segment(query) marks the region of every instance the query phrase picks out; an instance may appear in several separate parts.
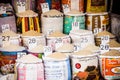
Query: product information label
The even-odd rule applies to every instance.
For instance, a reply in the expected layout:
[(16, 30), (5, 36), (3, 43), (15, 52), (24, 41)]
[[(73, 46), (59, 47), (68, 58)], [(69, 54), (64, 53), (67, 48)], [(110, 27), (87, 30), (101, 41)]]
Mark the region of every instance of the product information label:
[(106, 77), (108, 78), (106, 79), (112, 80), (118, 78), (119, 80), (120, 76), (120, 66), (119, 68), (120, 64), (120, 59), (118, 58), (102, 58), (102, 72), (105, 78)]
[(105, 1), (107, 0), (91, 0), (91, 6), (104, 6), (105, 5)]
[(45, 65), (45, 79), (48, 80), (68, 80), (68, 69), (67, 62), (65, 61), (58, 61), (60, 62), (56, 61), (52, 62), (47, 62), (46, 60)]

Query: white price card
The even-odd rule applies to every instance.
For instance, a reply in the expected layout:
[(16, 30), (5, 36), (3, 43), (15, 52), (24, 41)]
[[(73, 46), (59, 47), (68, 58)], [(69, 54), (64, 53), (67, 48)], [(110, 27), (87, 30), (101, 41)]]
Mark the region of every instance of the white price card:
[(10, 36), (2, 36), (2, 45), (3, 47), (9, 45), (10, 45)]
[(44, 56), (46, 56), (52, 54), (52, 47), (50, 46), (44, 46)]
[(100, 45), (101, 54), (105, 54), (104, 53), (109, 51), (109, 44), (100, 44)]
[(6, 12), (6, 7), (2, 6), (0, 8), (0, 14), (5, 14)]
[(19, 1), (18, 3), (17, 1), (18, 13), (23, 12), (26, 10), (25, 6), (26, 2), (23, 2)]
[(62, 5), (63, 11), (64, 14), (70, 12), (70, 8), (68, 4), (64, 4)]
[(74, 52), (79, 52), (77, 51), (81, 50), (81, 45), (79, 44), (75, 44), (74, 47)]
[(2, 32), (4, 32), (10, 30), (10, 25), (8, 24), (3, 24), (2, 26), (1, 24)]
[(93, 32), (94, 34), (95, 35), (99, 33), (99, 28), (94, 28)]
[(47, 34), (48, 35), (52, 34), (54, 31), (53, 29), (48, 29)]
[(37, 41), (36, 37), (32, 37), (28, 38), (28, 49), (31, 49), (36, 47), (37, 45)]
[(49, 4), (47, 3), (41, 3), (42, 13), (49, 11)]
[(62, 46), (63, 45), (63, 41), (62, 38), (57, 38), (55, 41), (55, 49), (56, 49)]
[(81, 48), (83, 48), (87, 46), (87, 44), (93, 43), (92, 42), (92, 41), (90, 37), (88, 36), (81, 36), (80, 41)]
[(76, 22), (76, 21), (72, 23), (72, 30), (79, 30), (79, 22)]
[(101, 39), (101, 44), (107, 44), (110, 40), (110, 36), (108, 35), (104, 36), (102, 36)]
[(23, 57), (21, 56), (27, 55), (26, 52), (18, 52), (17, 55), (17, 59)]

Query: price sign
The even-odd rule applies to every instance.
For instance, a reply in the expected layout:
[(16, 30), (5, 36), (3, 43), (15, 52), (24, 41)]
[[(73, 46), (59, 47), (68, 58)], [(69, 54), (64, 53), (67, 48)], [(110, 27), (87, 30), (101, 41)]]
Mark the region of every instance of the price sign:
[(49, 7), (48, 3), (41, 3), (42, 13), (49, 11)]
[(57, 38), (55, 41), (55, 47), (56, 49), (62, 46), (63, 44), (63, 42), (61, 38)]
[(24, 12), (26, 10), (25, 7), (26, 2), (23, 2), (19, 1), (18, 3), (17, 1), (18, 13), (20, 12)]
[(32, 37), (28, 39), (28, 48), (31, 49), (37, 46), (37, 41), (36, 37)]
[(90, 37), (88, 36), (81, 36), (80, 41), (81, 48), (87, 47), (85, 46), (88, 44), (93, 42), (91, 40), (90, 42)]
[(5, 14), (6, 12), (6, 7), (2, 6), (0, 8), (0, 14)]
[(76, 22), (76, 21), (72, 23), (72, 30), (79, 30), (79, 22)]
[(9, 24), (3, 24), (2, 26), (1, 24), (2, 32), (4, 32), (10, 30), (10, 28)]
[(17, 55), (17, 59), (23, 57), (21, 56), (27, 55), (25, 52), (18, 52)]
[(52, 34), (54, 31), (53, 29), (48, 29), (47, 34), (48, 35)]
[(81, 48), (81, 45), (79, 44), (75, 44), (74, 47), (74, 52), (78, 52)]
[(95, 35), (99, 33), (99, 28), (94, 28), (93, 32), (94, 34)]
[(100, 46), (101, 54), (102, 54), (109, 51), (109, 44), (101, 44)]
[(108, 35), (104, 36), (102, 36), (101, 39), (101, 44), (106, 44), (111, 40), (109, 38), (111, 37)]
[(46, 56), (52, 54), (52, 47), (50, 46), (44, 46), (44, 56)]
[(70, 8), (68, 4), (63, 4), (62, 6), (64, 14), (70, 12)]
[(2, 46), (5, 46), (10, 45), (10, 36), (2, 36)]

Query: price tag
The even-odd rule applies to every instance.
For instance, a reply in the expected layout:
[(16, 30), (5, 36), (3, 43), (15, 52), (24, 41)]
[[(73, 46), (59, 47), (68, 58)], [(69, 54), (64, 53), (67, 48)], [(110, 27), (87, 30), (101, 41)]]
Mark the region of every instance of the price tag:
[(111, 40), (109, 38), (111, 37), (108, 35), (104, 36), (102, 36), (101, 39), (101, 44), (106, 44)]
[(81, 45), (79, 44), (75, 44), (74, 47), (74, 52), (78, 52), (81, 48)]
[(94, 31), (94, 35), (98, 34), (99, 32), (99, 28), (94, 28), (93, 33)]
[(109, 51), (109, 44), (101, 44), (100, 46), (101, 54), (102, 54)]
[(4, 32), (10, 30), (10, 28), (9, 24), (3, 24), (2, 26), (1, 24), (2, 32)]
[(47, 35), (49, 35), (53, 33), (55, 31), (52, 29), (50, 29), (47, 31)]
[(87, 36), (81, 36), (80, 41), (81, 48), (82, 48), (86, 47), (87, 44), (91, 43), (90, 40), (91, 39)]
[(63, 44), (63, 42), (61, 38), (57, 38), (55, 41), (55, 47), (56, 49), (62, 46)]
[(0, 14), (6, 14), (6, 7), (2, 6), (0, 8)]
[(31, 49), (37, 46), (37, 41), (36, 37), (32, 37), (28, 39), (28, 48)]
[(3, 47), (9, 45), (10, 45), (10, 36), (2, 36), (2, 45)]
[(42, 13), (49, 11), (49, 7), (48, 3), (41, 3)]
[(70, 12), (70, 8), (68, 4), (63, 4), (62, 6), (64, 14)]
[(44, 46), (44, 56), (46, 56), (52, 54), (52, 47), (50, 46)]
[(18, 3), (17, 1), (18, 13), (20, 12), (24, 12), (26, 10), (25, 7), (26, 2), (23, 2), (19, 1)]
[(73, 22), (72, 25), (72, 30), (79, 30), (79, 22)]
[(23, 57), (21, 56), (27, 55), (25, 52), (18, 52), (17, 55), (17, 59)]

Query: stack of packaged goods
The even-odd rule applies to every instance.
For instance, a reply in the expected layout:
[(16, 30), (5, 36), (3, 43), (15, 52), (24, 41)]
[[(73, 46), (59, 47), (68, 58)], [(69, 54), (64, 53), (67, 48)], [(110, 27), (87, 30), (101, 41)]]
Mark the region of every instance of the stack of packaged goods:
[(57, 80), (91, 80), (120, 79), (120, 66), (119, 62), (120, 58), (120, 44), (116, 40), (116, 36), (110, 32), (110, 19), (109, 14), (107, 11), (107, 0), (12, 0), (12, 6), (9, 4), (0, 4), (0, 72), (1, 72), (0, 76), (0, 80)]

